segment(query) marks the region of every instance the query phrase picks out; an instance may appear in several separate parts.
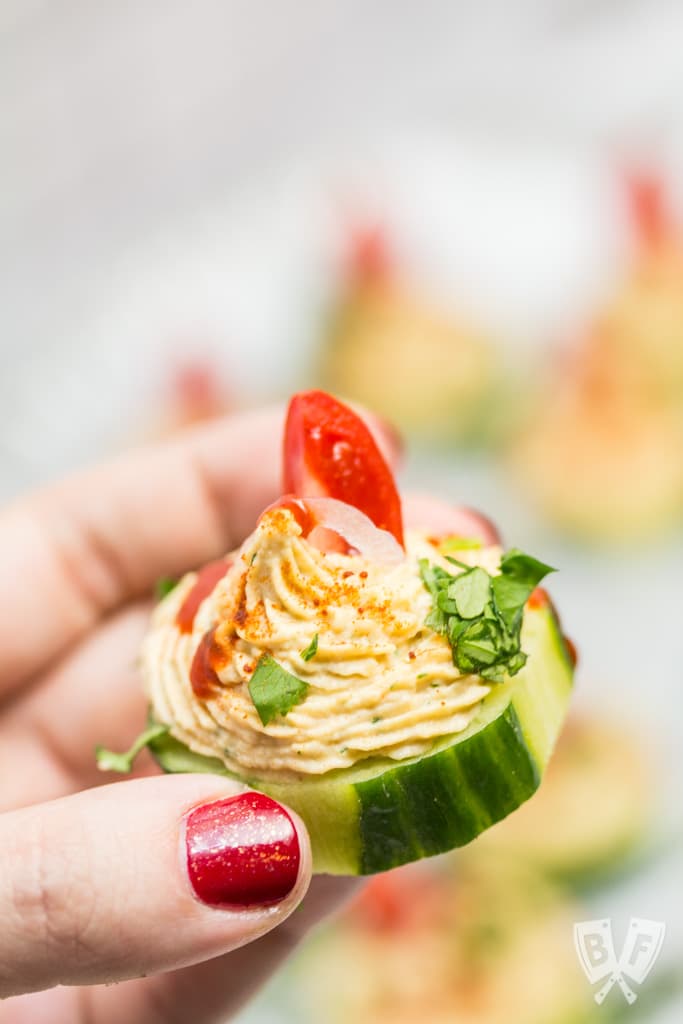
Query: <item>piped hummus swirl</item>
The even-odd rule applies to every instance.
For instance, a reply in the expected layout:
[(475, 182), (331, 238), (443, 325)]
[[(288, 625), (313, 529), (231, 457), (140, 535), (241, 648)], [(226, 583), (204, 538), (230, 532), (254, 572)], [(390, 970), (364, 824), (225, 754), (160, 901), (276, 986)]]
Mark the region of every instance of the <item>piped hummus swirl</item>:
[[(449, 641), (423, 625), (432, 603), (419, 575), (418, 559), (423, 557), (452, 569), (426, 537), (414, 531), (406, 535), (406, 560), (390, 568), (359, 556), (321, 552), (304, 538), (294, 515), (284, 507), (268, 511), (233, 560), (226, 574), (200, 605), (189, 633), (180, 630), (177, 614), (198, 578), (189, 573), (157, 608), (143, 651), (143, 672), (155, 719), (170, 726), (171, 734), (198, 753), (219, 758), (233, 773), (273, 780), (320, 774), (376, 756), (403, 759), (425, 753), (438, 738), (465, 730), (491, 687), (476, 676), (462, 674), (454, 664)], [(309, 685), (304, 701), (263, 726), (247, 688), (260, 656), (269, 653), (279, 665)], [(191, 685), (191, 666), (198, 648), (210, 633), (213, 677), (206, 689)], [(463, 552), (462, 559), (496, 573), (501, 551), (495, 547)], [(309, 661), (301, 656), (317, 634), (317, 651)]]

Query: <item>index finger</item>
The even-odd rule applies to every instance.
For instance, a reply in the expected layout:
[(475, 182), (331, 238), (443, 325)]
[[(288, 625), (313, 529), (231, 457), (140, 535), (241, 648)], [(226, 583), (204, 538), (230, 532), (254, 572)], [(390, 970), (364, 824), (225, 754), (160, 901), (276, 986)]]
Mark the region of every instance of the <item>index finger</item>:
[(0, 649), (0, 693), (49, 663), (104, 615), (127, 600), (149, 591), (159, 576), (177, 574), (224, 553), (249, 530), (253, 516), (278, 494), (283, 410), (273, 409), (226, 419), (190, 431), (164, 443), (140, 449), (15, 502), (0, 517), (0, 593), (4, 594), (3, 639)]
[[(0, 646), (0, 696), (59, 656), (103, 616), (125, 602), (148, 592), (160, 575), (176, 575), (219, 556), (238, 544), (253, 527), (256, 516), (280, 493), (283, 408), (277, 407), (235, 416), (191, 429), (169, 441), (135, 451), (14, 503), (0, 515), (0, 592), (3, 596), (2, 639)], [(383, 437), (385, 452), (392, 438)], [(370, 425), (381, 434), (376, 421)]]

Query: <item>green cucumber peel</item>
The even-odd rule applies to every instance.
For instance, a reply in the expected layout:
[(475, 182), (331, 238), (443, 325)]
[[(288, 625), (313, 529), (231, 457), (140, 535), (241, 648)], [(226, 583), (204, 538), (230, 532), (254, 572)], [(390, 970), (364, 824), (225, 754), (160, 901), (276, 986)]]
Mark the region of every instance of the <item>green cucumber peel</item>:
[(96, 746), (95, 751), (96, 762), (100, 771), (112, 771), (127, 774), (131, 771), (136, 758), (141, 751), (169, 731), (169, 727), (158, 723), (154, 723), (146, 728), (136, 739), (128, 751), (119, 753), (110, 750), (100, 745)]
[(490, 682), (501, 683), (507, 677), (517, 674), (526, 663), (527, 655), (521, 648), (521, 629), (525, 604), (538, 583), (555, 569), (513, 547), (502, 556), (499, 575), (492, 576), (480, 566), (470, 566), (451, 556), (446, 556), (449, 561), (462, 571), (455, 576), (424, 558), (419, 560), (420, 573), (424, 584), (432, 598), (433, 606), (425, 622), (428, 627), (447, 637), (452, 649), (454, 663), (461, 672), (476, 674)]

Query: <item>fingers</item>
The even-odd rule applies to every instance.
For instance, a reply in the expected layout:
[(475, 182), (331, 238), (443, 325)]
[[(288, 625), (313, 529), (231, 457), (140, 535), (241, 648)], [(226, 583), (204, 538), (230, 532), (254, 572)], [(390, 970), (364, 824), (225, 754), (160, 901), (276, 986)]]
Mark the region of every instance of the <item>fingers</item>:
[(412, 492), (404, 496), (403, 503), (404, 522), (406, 527), (431, 531), (438, 537), (452, 535), (479, 540), (488, 545), (500, 543), (500, 536), (494, 524), (483, 514), (471, 508), (451, 503), (427, 494)]
[(315, 925), (343, 906), (362, 883), (362, 879), (318, 876), (313, 879), (303, 902), (283, 924), (256, 941), (233, 952), (191, 967), (148, 978), (125, 982), (115, 986), (96, 986), (88, 989), (60, 988), (0, 1001), (0, 1024), (84, 1024), (95, 1021), (99, 1024), (171, 1024), (190, 1021), (194, 1024), (222, 1024), (233, 1017)]
[(212, 776), (186, 775), (134, 780), (0, 816), (0, 997), (59, 985), (108, 982), (185, 967), (218, 956), (259, 938), (284, 920), (299, 903), (310, 881), (310, 849), (305, 829), (298, 818), (267, 797), (246, 790), (238, 784)]
[(226, 551), (250, 528), (257, 513), (279, 493), (281, 410), (270, 410), (224, 420), (190, 431), (171, 442), (141, 450), (30, 497), (10, 507), (0, 519), (0, 579), (6, 599), (2, 648), (0, 652), (0, 689), (21, 680), (61, 652), (104, 613), (132, 596), (148, 592), (159, 575), (179, 573)]
[(190, 1020), (194, 1024), (220, 1024), (232, 1018), (281, 964), (315, 925), (343, 906), (362, 883), (360, 879), (318, 876), (313, 879), (302, 905), (279, 927), (253, 943), (229, 954), (186, 969), (152, 978), (130, 982), (116, 988), (107, 987), (90, 990), (87, 994), (92, 1019), (101, 1024), (118, 1024), (124, 1020), (129, 1024), (173, 1024)]
[(84, 995), (88, 990), (73, 988), (60, 988), (55, 990), (41, 992), (0, 1000), (0, 1024), (86, 1024), (87, 1019)]
[[(0, 650), (0, 695), (58, 656), (102, 616), (124, 602), (149, 591), (159, 575), (180, 573), (218, 556), (237, 544), (253, 527), (257, 514), (280, 493), (283, 409), (277, 408), (228, 418), (189, 431), (170, 442), (141, 450), (14, 504), (0, 516), (0, 588), (5, 596), (3, 611), (3, 640)], [(390, 437), (382, 442), (391, 447)]]
[[(145, 728), (147, 705), (137, 667), (138, 655), (149, 618), (148, 602), (138, 602), (112, 615), (85, 638), (34, 686), (30, 688), (0, 716), (0, 779), (12, 779), (12, 787), (0, 787), (0, 812), (69, 794), (83, 788), (113, 781), (97, 769), (94, 752), (97, 744), (116, 750), (127, 748), (135, 735)], [(149, 770), (152, 766), (152, 759), (143, 753), (136, 762), (136, 773), (147, 764)]]

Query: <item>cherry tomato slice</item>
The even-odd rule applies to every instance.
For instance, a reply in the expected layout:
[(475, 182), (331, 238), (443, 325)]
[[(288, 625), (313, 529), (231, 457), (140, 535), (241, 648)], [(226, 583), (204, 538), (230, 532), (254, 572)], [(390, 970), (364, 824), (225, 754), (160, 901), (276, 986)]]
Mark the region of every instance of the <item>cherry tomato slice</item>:
[(284, 437), (284, 492), (303, 497), (331, 497), (353, 506), (366, 514), (378, 528), (388, 530), (403, 547), (403, 531), (401, 505), (393, 475), (368, 428), (359, 416), (348, 407), (327, 393), (315, 390), (296, 394), (289, 404)]

